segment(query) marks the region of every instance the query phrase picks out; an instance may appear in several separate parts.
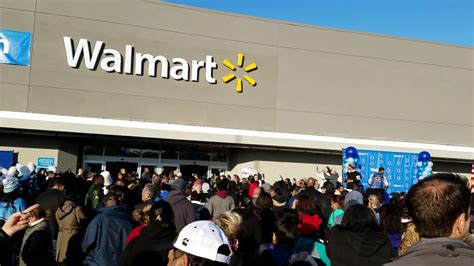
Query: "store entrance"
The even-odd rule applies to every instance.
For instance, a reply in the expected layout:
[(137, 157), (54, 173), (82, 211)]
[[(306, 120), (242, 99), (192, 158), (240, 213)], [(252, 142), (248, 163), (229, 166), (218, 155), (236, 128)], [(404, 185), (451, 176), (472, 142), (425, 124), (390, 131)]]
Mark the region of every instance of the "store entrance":
[(180, 171), (183, 175), (184, 176), (190, 176), (193, 174), (197, 174), (198, 177), (207, 177), (208, 175), (208, 166), (198, 165), (180, 165)]
[(138, 167), (138, 163), (126, 162), (107, 162), (106, 165), (106, 170), (109, 171), (114, 180), (116, 180), (120, 171), (120, 169), (125, 168), (127, 172), (127, 173), (131, 173), (135, 172), (136, 174)]

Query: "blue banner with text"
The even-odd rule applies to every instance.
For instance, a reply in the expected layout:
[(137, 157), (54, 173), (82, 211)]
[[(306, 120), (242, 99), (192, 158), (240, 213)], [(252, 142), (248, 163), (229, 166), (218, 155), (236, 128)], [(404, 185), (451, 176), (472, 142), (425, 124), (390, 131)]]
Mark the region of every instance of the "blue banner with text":
[(19, 65), (24, 66), (29, 66), (30, 64), (31, 35), (31, 33), (0, 29), (0, 63), (7, 64)]
[[(365, 150), (358, 150), (359, 159), (357, 169), (360, 173), (362, 177), (361, 183), (363, 184), (364, 189), (369, 188), (368, 181), (371, 176), (377, 172), (379, 167), (385, 168), (385, 172), (384, 176), (386, 177), (389, 184), (387, 191), (387, 193), (398, 192), (406, 192), (411, 186), (417, 182), (416, 173), (416, 164), (418, 160), (418, 154), (414, 153), (393, 152)], [(343, 148), (343, 164), (346, 155)], [(347, 173), (343, 173), (343, 178), (345, 178)]]

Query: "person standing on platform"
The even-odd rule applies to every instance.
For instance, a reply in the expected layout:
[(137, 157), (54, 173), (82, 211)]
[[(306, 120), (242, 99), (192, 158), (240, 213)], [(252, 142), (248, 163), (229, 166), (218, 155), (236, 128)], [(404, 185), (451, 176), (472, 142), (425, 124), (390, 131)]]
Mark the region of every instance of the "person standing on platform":
[(352, 163), (348, 165), (348, 170), (346, 180), (345, 180), (347, 184), (346, 183), (346, 187), (351, 187), (349, 186), (351, 183), (359, 187), (361, 186), (360, 183), (362, 177), (360, 173), (359, 172), (355, 170), (355, 165), (356, 164)]
[(368, 183), (372, 191), (371, 194), (376, 194), (379, 198), (379, 200), (383, 202), (384, 201), (385, 191), (388, 188), (389, 184), (387, 180), (384, 176), (385, 169), (381, 166), (378, 170), (378, 172), (374, 174), (369, 178)]

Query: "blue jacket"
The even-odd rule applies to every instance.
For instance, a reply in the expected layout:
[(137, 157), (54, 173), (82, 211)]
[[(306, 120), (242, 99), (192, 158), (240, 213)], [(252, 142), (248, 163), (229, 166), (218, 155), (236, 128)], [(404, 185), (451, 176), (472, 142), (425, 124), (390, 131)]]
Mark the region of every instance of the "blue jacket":
[(118, 259), (125, 247), (128, 234), (132, 229), (132, 225), (130, 215), (125, 209), (116, 206), (114, 207), (107, 207), (99, 209), (97, 215), (90, 223), (87, 228), (82, 244), (82, 250), (88, 254), (84, 262), (85, 265), (93, 265), (102, 266), (117, 265)]
[(6, 202), (0, 201), (0, 220), (4, 220), (8, 219), (11, 215), (17, 212), (21, 212), (27, 208), (27, 205), (25, 201), (21, 198), (17, 198), (13, 201), (8, 203)]

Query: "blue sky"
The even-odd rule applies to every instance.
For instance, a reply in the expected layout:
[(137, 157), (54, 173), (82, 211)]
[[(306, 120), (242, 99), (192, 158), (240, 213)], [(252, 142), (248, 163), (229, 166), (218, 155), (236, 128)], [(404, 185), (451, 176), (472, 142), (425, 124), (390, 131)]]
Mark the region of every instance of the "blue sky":
[(400, 37), (458, 45), (474, 46), (474, 0), (331, 0), (168, 0), (168, 2), (234, 13), (319, 26)]

